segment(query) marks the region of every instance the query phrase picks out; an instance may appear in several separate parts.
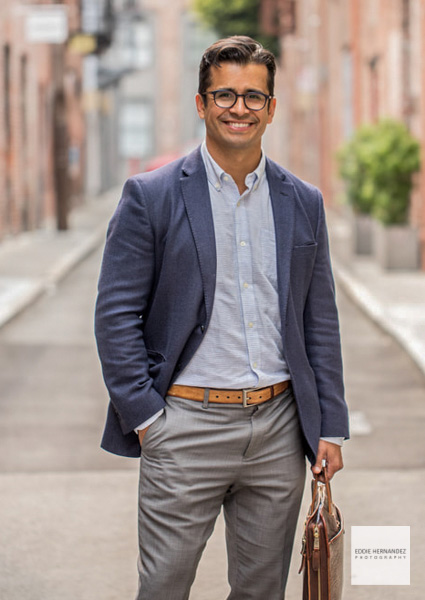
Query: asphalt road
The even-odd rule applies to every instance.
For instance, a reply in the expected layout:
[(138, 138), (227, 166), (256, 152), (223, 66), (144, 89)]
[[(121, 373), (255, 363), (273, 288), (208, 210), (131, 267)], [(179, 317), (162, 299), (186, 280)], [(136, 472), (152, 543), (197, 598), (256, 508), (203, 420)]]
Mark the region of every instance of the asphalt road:
[[(88, 258), (57, 288), (0, 331), (0, 532), (0, 598), (7, 600), (130, 600), (135, 594), (137, 549), (136, 530), (137, 461), (112, 456), (98, 449), (106, 408), (107, 396), (103, 385), (93, 337), (93, 312), (97, 277), (101, 255), (99, 251)], [(343, 294), (339, 294), (347, 393), (352, 419), (353, 436), (344, 449), (346, 469), (334, 479), (334, 497), (343, 510), (346, 521), (346, 570), (345, 599), (421, 599), (421, 557), (425, 551), (421, 524), (425, 519), (424, 493), (425, 489), (425, 384), (423, 376), (408, 357), (391, 338), (375, 327)], [(411, 525), (412, 563), (412, 582), (410, 586), (350, 586), (350, 525)], [(225, 554), (220, 520), (200, 568), (190, 600), (224, 600), (227, 588), (225, 580)], [(300, 599), (300, 579), (296, 572), (298, 565), (298, 546), (296, 542), (286, 600)], [(303, 512), (308, 501), (306, 492)]]

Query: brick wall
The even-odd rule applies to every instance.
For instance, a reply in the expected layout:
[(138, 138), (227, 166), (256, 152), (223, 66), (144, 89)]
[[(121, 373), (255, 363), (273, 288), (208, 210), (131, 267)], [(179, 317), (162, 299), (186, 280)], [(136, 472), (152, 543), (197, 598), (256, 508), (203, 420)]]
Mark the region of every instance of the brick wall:
[[(282, 37), (282, 70), (278, 101), (282, 108), (287, 147), (280, 157), (296, 173), (320, 186), (328, 202), (338, 207), (341, 191), (341, 183), (338, 178), (335, 156), (337, 150), (359, 124), (390, 116), (405, 121), (414, 135), (421, 141), (423, 157), (422, 171), (416, 178), (416, 189), (412, 196), (411, 223), (420, 227), (424, 270), (425, 263), (425, 0), (301, 0), (297, 0), (296, 32)], [(279, 131), (274, 130), (274, 135), (281, 135)], [(276, 0), (277, 5), (284, 0)]]
[[(79, 81), (81, 77), (81, 61), (79, 57), (71, 56), (64, 49), (45, 44), (34, 44), (27, 41), (25, 31), (25, 11), (30, 2), (19, 2), (15, 0), (2, 0), (0, 6), (0, 118), (0, 240), (5, 236), (36, 228), (55, 221), (56, 209), (56, 198), (54, 184), (53, 127), (53, 104), (56, 85), (54, 78), (54, 53), (63, 53), (63, 69), (60, 73), (64, 78), (70, 140), (76, 148), (82, 149), (84, 139), (81, 110), (78, 106)], [(79, 25), (78, 0), (68, 0), (71, 30)], [(82, 177), (81, 169), (76, 168), (70, 178), (75, 196), (80, 192)], [(42, 3), (38, 0), (34, 4)]]

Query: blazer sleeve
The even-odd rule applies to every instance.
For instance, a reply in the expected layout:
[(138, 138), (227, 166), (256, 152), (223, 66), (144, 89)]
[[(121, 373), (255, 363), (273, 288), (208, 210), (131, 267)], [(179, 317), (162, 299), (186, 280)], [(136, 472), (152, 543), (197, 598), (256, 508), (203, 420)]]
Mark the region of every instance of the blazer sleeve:
[(142, 183), (134, 177), (126, 181), (121, 199), (109, 225), (99, 281), (95, 315), (95, 333), (103, 374), (113, 408), (117, 414), (123, 434), (127, 434), (166, 405), (164, 400), (154, 388), (152, 379), (149, 374), (148, 354), (143, 333), (145, 313), (147, 309), (155, 275), (154, 232), (149, 219)]
[(323, 199), (319, 191), (317, 190), (319, 206), (316, 237), (317, 243), (317, 253), (304, 311), (304, 329), (306, 350), (309, 361), (315, 376), (321, 412), (321, 437), (349, 437), (348, 422), (348, 411), (344, 396), (343, 369), (338, 314), (335, 299), (335, 288), (331, 265)]

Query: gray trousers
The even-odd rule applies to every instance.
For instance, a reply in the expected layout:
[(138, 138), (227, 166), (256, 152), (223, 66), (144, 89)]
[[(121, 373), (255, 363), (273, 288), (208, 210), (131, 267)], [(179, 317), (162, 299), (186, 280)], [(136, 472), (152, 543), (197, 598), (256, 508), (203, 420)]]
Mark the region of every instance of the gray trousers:
[(139, 590), (136, 600), (187, 600), (200, 558), (222, 506), (224, 510), (228, 559), (228, 575), (231, 591), (228, 600), (283, 600), (295, 531), (305, 481), (305, 461), (295, 402), (290, 388), (278, 397), (261, 405), (251, 406), (210, 404), (206, 408), (202, 403), (184, 399), (167, 397), (166, 411), (149, 429), (143, 441), (140, 476), (139, 513)]

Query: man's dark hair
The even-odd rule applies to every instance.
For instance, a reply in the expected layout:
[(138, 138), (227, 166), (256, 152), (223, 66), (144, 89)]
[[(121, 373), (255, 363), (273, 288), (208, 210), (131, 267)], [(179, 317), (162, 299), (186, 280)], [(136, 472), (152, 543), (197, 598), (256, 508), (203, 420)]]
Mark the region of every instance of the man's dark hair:
[(267, 81), (269, 94), (274, 95), (274, 81), (276, 69), (276, 63), (274, 55), (266, 49), (258, 42), (247, 36), (237, 36), (237, 35), (219, 40), (206, 49), (201, 60), (199, 68), (199, 82), (198, 93), (202, 95), (206, 92), (211, 82), (210, 70), (211, 66), (220, 67), (221, 63), (226, 62), (232, 62), (241, 65), (246, 65), (251, 63), (263, 65), (267, 66), (268, 74)]

